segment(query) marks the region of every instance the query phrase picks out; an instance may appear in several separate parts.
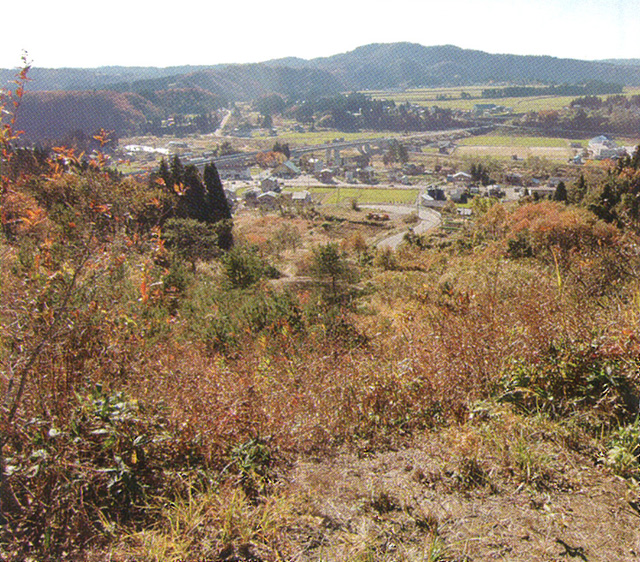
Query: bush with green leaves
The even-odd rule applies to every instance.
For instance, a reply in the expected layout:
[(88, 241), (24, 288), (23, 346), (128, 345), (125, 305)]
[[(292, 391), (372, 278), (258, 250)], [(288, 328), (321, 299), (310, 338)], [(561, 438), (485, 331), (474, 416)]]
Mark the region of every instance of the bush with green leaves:
[(252, 246), (239, 246), (232, 249), (222, 256), (221, 261), (227, 278), (233, 287), (246, 288), (257, 283), (261, 278), (276, 278), (280, 275), (275, 268), (263, 259), (256, 247)]
[(219, 233), (217, 225), (207, 223), (193, 219), (173, 218), (166, 221), (163, 236), (168, 246), (179, 258), (189, 262), (194, 266), (197, 260), (207, 260), (215, 258), (220, 254), (219, 239)]
[(344, 252), (341, 252), (337, 244), (333, 243), (327, 243), (329, 244), (317, 246), (313, 251), (311, 267), (311, 271), (314, 277), (322, 284), (328, 284), (330, 300), (339, 300), (343, 295), (345, 285), (356, 280), (357, 276), (356, 270), (348, 261)]
[[(47, 559), (59, 559), (63, 552), (98, 543), (108, 536), (110, 527), (124, 524), (151, 525), (158, 514), (150, 507), (152, 498), (158, 495), (176, 493), (175, 483), (179, 480), (179, 471), (189, 464), (206, 470), (204, 456), (198, 454), (198, 446), (183, 430), (171, 426), (162, 408), (132, 399), (122, 392), (111, 392), (96, 384), (89, 392), (80, 394), (67, 419), (32, 418), (10, 441), (12, 454), (6, 458), (6, 472), (13, 479), (16, 499), (22, 509), (9, 514), (0, 534), (0, 542), (8, 541), (21, 546), (31, 555), (37, 552)], [(19, 439), (19, 445), (12, 442)]]
[(526, 412), (544, 411), (554, 415), (565, 415), (580, 408), (597, 406), (616, 417), (625, 418), (637, 412), (638, 403), (634, 398), (637, 392), (633, 378), (638, 367), (637, 363), (609, 358), (595, 346), (564, 344), (551, 344), (547, 354), (542, 360), (534, 364), (523, 361), (517, 361), (508, 368), (500, 383), (501, 401), (512, 403)]
[(285, 325), (297, 332), (303, 330), (304, 324), (303, 314), (297, 298), (288, 292), (278, 292), (262, 287), (234, 288), (222, 287), (212, 279), (199, 279), (181, 300), (179, 312), (185, 320), (184, 324), (186, 337), (203, 342), (210, 353), (230, 351), (238, 349), (244, 338), (252, 338), (265, 331), (271, 332)]
[(612, 433), (609, 440), (609, 446), (605, 460), (606, 465), (613, 469), (615, 473), (623, 477), (636, 476), (640, 475), (640, 418), (637, 418), (633, 423), (621, 427)]

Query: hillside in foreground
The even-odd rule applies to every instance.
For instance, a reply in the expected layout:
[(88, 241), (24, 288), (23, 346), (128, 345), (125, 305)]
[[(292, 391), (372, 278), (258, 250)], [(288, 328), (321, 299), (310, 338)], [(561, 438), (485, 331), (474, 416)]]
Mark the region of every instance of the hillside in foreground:
[(412, 237), (396, 251), (375, 249), (364, 211), (342, 217), (315, 210), (286, 214), (237, 214), (230, 225), (215, 195), (219, 180), (211, 167), (202, 177), (194, 168), (165, 167), (147, 182), (121, 178), (103, 168), (100, 156), (87, 165), (62, 148), (57, 154), (26, 167), (30, 152), (6, 152), (14, 176), (3, 177), (0, 299), (2, 419), (0, 552), (3, 559), (146, 560), (488, 560), (561, 560), (568, 556), (612, 562), (638, 558), (639, 452), (638, 228), (639, 156), (627, 159), (594, 182), (569, 187), (569, 203), (524, 200), (510, 205), (485, 200), (473, 222)]
[[(359, 207), (285, 205), (270, 212), (247, 208), (232, 212), (216, 166), (208, 163), (202, 171), (174, 157), (145, 178), (125, 177), (108, 167), (109, 135), (102, 130), (90, 155), (59, 146), (50, 151), (15, 147), (20, 136), (10, 112), (26, 98), (22, 87), (2, 97), (0, 203), (0, 556), (3, 560), (226, 561), (458, 561), (500, 559), (542, 562), (570, 558), (612, 562), (636, 560), (640, 553), (640, 324), (639, 289), (640, 151), (592, 167), (573, 181), (559, 182), (551, 200), (530, 194), (509, 202), (489, 190), (477, 190), (462, 217), (452, 200), (441, 207), (441, 226), (418, 234), (418, 213), (393, 221)], [(396, 249), (379, 244), (382, 235), (407, 231)], [(487, 160), (469, 170), (491, 184)], [(116, 93), (108, 102), (134, 103)]]

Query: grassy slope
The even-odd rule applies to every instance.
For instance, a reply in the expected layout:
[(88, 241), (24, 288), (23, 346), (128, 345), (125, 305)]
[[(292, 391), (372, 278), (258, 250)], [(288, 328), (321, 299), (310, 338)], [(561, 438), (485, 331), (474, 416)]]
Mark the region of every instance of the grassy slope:
[[(47, 353), (38, 354), (4, 453), (21, 507), (2, 534), (2, 557), (9, 558), (20, 545), (42, 555), (84, 551), (115, 560), (241, 559), (280, 560), (453, 560), (502, 558), (544, 562), (576, 551), (591, 560), (632, 560), (638, 520), (629, 502), (638, 502), (635, 411), (638, 392), (638, 261), (632, 241), (582, 211), (548, 203), (513, 209), (496, 206), (477, 222), (451, 235), (438, 233), (392, 254), (366, 249), (367, 226), (321, 217), (251, 217), (237, 223), (236, 240), (258, 245), (257, 259), (273, 264), (305, 284), (290, 293), (279, 293), (266, 278), (247, 287), (231, 286), (224, 260), (199, 261), (195, 271), (149, 229), (166, 192), (127, 180), (114, 182), (98, 171), (17, 183), (3, 198), (7, 233), (1, 240), (2, 389), (35, 350), (23, 343), (45, 341)], [(330, 239), (343, 249), (337, 295), (329, 276), (314, 277), (313, 246)], [(412, 190), (371, 190), (370, 197), (415, 196)], [(361, 190), (340, 189), (342, 197), (362, 195)]]

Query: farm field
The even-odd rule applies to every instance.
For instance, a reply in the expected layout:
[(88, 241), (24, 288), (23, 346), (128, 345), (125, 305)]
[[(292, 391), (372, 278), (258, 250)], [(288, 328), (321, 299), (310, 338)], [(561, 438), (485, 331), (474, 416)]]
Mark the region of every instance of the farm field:
[(487, 135), (473, 136), (458, 141), (460, 145), (469, 146), (501, 146), (524, 147), (530, 148), (535, 147), (568, 148), (572, 142), (582, 142), (583, 146), (587, 143), (573, 139), (567, 139), (551, 137), (525, 136), (490, 134)]
[(565, 160), (574, 156), (574, 151), (571, 147), (571, 143), (579, 142), (585, 147), (588, 141), (582, 140), (548, 137), (495, 134), (468, 137), (459, 141), (459, 145), (455, 151), (455, 156), (489, 156), (499, 158), (510, 158), (514, 155), (523, 159), (530, 157), (541, 157), (553, 160)]
[(356, 199), (359, 204), (378, 204), (382, 203), (403, 204), (414, 204), (419, 193), (419, 189), (393, 189), (371, 188), (340, 188), (312, 187), (308, 190), (313, 194), (315, 199), (320, 199), (323, 205), (336, 205), (342, 202)]
[[(525, 113), (530, 111), (559, 110), (566, 106), (578, 96), (543, 96), (495, 98), (481, 98), (482, 90), (488, 86), (476, 86), (470, 87), (410, 89), (403, 91), (387, 91), (379, 90), (365, 92), (375, 99), (387, 99), (399, 103), (407, 102), (425, 106), (437, 106), (443, 108), (463, 110), (473, 110), (476, 104), (491, 103), (513, 109), (513, 113)], [(636, 95), (640, 92), (640, 88), (625, 87), (624, 92), (626, 96)], [(472, 99), (461, 99), (462, 92), (470, 95)], [(437, 99), (440, 97), (444, 97), (452, 99)]]
[(537, 157), (546, 158), (552, 160), (559, 160), (564, 161), (568, 159), (573, 155), (573, 151), (569, 148), (551, 147), (533, 147), (511, 146), (461, 146), (455, 149), (454, 155), (459, 157), (474, 156), (488, 156), (502, 159), (503, 158), (507, 159), (516, 156), (520, 159), (525, 159), (529, 157)]

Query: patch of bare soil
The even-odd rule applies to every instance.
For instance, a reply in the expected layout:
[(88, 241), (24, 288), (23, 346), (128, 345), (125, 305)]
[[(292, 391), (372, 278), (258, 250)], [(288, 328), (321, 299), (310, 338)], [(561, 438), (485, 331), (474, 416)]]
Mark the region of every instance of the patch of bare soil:
[(610, 562), (640, 561), (640, 514), (633, 506), (626, 483), (590, 459), (552, 444), (547, 444), (547, 465), (523, 471), (507, 462), (496, 463), (489, 453), (487, 458), (465, 457), (456, 446), (450, 447), (450, 439), (436, 434), (409, 448), (370, 455), (345, 454), (330, 460), (300, 461), (290, 475), (291, 486), (306, 502), (307, 522), (295, 531), (302, 550), (298, 560), (473, 561), (493, 560), (539, 562), (576, 560)]

